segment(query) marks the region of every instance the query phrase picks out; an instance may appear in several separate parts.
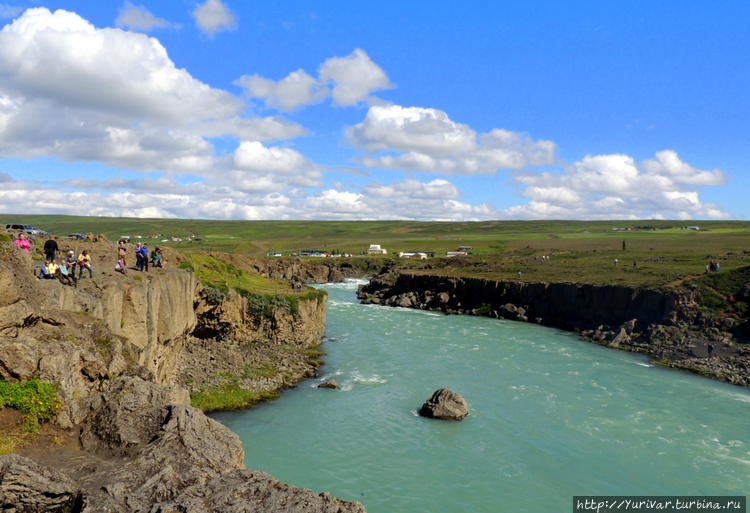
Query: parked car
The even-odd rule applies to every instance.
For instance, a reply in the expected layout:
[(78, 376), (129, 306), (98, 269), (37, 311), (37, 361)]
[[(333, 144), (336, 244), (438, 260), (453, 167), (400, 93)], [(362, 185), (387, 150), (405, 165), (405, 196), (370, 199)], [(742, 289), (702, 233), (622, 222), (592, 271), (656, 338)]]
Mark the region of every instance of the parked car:
[(38, 236), (47, 236), (51, 234), (46, 231), (39, 229), (29, 225), (11, 224), (6, 224), (5, 226), (6, 230), (17, 231), (23, 231), (31, 235)]
[(68, 234), (68, 238), (78, 240), (85, 240), (87, 237), (87, 235), (79, 233), (70, 233), (72, 234)]

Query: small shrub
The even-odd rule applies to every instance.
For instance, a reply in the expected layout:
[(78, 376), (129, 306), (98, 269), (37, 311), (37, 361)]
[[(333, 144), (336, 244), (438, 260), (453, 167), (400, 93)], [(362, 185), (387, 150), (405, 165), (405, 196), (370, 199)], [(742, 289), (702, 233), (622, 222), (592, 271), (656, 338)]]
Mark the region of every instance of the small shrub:
[(25, 414), (23, 425), (24, 431), (34, 432), (38, 430), (40, 423), (50, 420), (61, 410), (62, 403), (57, 393), (57, 388), (54, 384), (42, 382), (34, 378), (26, 382), (20, 383), (10, 383), (0, 380), (0, 407), (11, 407)]
[(206, 286), (204, 289), (206, 297), (206, 301), (212, 305), (219, 305), (225, 300), (226, 296), (226, 292), (220, 288), (216, 287)]

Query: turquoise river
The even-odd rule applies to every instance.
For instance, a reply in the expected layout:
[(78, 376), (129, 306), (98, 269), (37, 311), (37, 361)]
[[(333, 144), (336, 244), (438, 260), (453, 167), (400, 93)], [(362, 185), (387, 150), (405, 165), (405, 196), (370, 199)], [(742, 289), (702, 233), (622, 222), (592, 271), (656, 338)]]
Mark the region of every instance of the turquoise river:
[[(651, 365), (645, 357), (592, 345), (569, 333), (532, 324), (359, 304), (355, 297), (356, 281), (320, 286), (329, 292), (325, 365), (318, 377), (283, 393), (280, 399), (247, 411), (222, 413), (214, 416), (240, 435), (245, 445), (247, 467), (266, 471), (285, 482), (364, 503), (369, 513), (572, 512), (572, 495), (746, 495), (750, 486), (750, 390)], [(470, 415), (461, 423), (418, 418), (415, 410), (440, 386), (462, 393), (470, 405)], [(334, 378), (343, 388), (339, 391), (315, 388), (324, 379)]]

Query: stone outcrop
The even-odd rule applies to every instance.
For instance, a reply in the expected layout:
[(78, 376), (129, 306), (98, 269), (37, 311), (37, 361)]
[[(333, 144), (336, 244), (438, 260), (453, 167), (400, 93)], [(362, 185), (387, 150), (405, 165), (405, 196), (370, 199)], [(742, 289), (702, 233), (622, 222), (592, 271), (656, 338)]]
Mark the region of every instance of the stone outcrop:
[(0, 510), (5, 512), (22, 513), (28, 512), (69, 513), (80, 511), (81, 495), (80, 488), (61, 472), (51, 468), (40, 465), (28, 458), (13, 454), (0, 456)]
[[(312, 294), (308, 301), (299, 300), (293, 311), (274, 309), (255, 316), (244, 298), (237, 296), (221, 305), (206, 305), (204, 291), (192, 273), (173, 268), (150, 273), (115, 274), (110, 266), (112, 247), (106, 243), (88, 243), (94, 257), (94, 278), (81, 279), (74, 289), (53, 280), (37, 280), (33, 274), (34, 260), (10, 244), (0, 242), (0, 378), (20, 382), (35, 377), (57, 384), (63, 407), (54, 422), (80, 441), (78, 445), (29, 452), (30, 459), (15, 455), (0, 456), (0, 507), (5, 511), (25, 511), (140, 513), (200, 511), (245, 512), (249, 511), (364, 512), (362, 505), (288, 486), (265, 474), (245, 469), (243, 445), (235, 434), (190, 405), (189, 391), (179, 385), (186, 354), (192, 346), (206, 349), (199, 356), (210, 362), (219, 358), (242, 365), (247, 348), (274, 361), (286, 358), (279, 348), (289, 348), (295, 359), (284, 379), (267, 383), (273, 389), (292, 384), (310, 369), (308, 350), (319, 343), (324, 331), (325, 294)], [(196, 329), (212, 318), (219, 327), (216, 338), (197, 338)], [(212, 351), (224, 341), (223, 352)]]
[(459, 421), (464, 419), (469, 414), (468, 404), (461, 395), (446, 388), (440, 388), (434, 392), (430, 398), (422, 405), (418, 412), (420, 416), (437, 419)]
[(566, 283), (540, 283), (416, 274), (387, 269), (357, 291), (361, 302), (439, 311), (449, 314), (467, 314), (538, 323), (578, 332), (589, 341), (619, 349), (643, 353), (653, 357), (662, 365), (686, 369), (714, 378), (745, 386), (750, 385), (750, 320), (745, 318), (713, 317), (700, 308), (696, 290), (687, 286), (666, 291), (619, 286)]

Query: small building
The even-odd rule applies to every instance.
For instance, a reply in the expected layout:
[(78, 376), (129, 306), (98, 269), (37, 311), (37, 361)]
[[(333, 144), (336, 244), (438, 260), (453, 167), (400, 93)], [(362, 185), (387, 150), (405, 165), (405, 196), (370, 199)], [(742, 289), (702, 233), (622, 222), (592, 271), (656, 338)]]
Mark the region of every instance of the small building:
[(469, 254), (465, 251), (447, 251), (446, 254), (447, 257), (466, 256)]
[(428, 258), (427, 254), (423, 252), (399, 252), (398, 256), (401, 258), (408, 259), (412, 259), (423, 260)]
[(472, 246), (463, 245), (461, 246), (457, 247), (458, 251), (463, 251), (467, 252), (472, 250), (473, 248)]
[(368, 254), (383, 254), (383, 255), (387, 254), (387, 250), (386, 249), (381, 247), (381, 245), (377, 244), (370, 244), (370, 245), (368, 249)]

